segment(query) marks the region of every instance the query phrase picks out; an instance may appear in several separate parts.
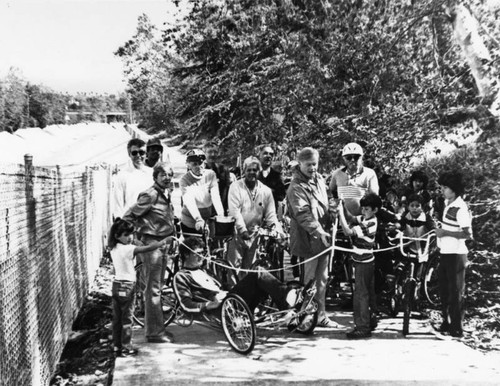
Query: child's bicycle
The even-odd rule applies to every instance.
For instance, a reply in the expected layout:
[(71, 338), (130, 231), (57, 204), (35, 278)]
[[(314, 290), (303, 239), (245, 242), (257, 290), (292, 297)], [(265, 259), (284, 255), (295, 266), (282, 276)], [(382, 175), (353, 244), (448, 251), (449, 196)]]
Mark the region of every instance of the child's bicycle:
[[(351, 259), (351, 253), (339, 250), (334, 250), (333, 254), (330, 254), (329, 259), (329, 269), (327, 285), (327, 297), (333, 300), (343, 298), (345, 305), (350, 305), (352, 301), (352, 296), (354, 288), (354, 274)], [(335, 237), (335, 246), (350, 249), (352, 248), (352, 244), (351, 239), (340, 231), (337, 231)]]
[(435, 301), (434, 296), (430, 296), (434, 291), (432, 279), (438, 262), (438, 254), (435, 246), (436, 242), (434, 233), (430, 233), (424, 240), (417, 241), (425, 243), (423, 249), (419, 247), (413, 250), (409, 248), (405, 247), (405, 239), (402, 233), (398, 233), (396, 237), (390, 239), (393, 241), (398, 241), (401, 258), (397, 265), (395, 272), (395, 276), (390, 297), (390, 310), (392, 315), (396, 316), (401, 309), (403, 312), (403, 335), (409, 334), (409, 324), (412, 311), (420, 306), (422, 295), (430, 302)]

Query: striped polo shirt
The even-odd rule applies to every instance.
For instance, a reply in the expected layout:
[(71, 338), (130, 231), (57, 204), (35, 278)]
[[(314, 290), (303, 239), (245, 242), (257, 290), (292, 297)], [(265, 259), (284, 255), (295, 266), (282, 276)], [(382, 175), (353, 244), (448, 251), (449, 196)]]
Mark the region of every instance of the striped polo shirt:
[[(362, 249), (372, 250), (375, 246), (375, 239), (377, 230), (378, 222), (376, 216), (369, 219), (365, 219), (364, 216), (356, 216), (357, 224), (352, 227), (353, 232), (354, 231), (355, 235), (353, 243), (355, 247)], [(374, 257), (373, 252), (366, 252), (361, 254), (353, 253), (352, 256), (353, 261), (360, 263), (368, 263), (374, 261)]]
[[(442, 225), (442, 229), (455, 232), (459, 232), (464, 228), (469, 228), (472, 233), (471, 223), (472, 217), (466, 204), (461, 197), (457, 197), (454, 201), (449, 204), (447, 202), (443, 214)], [(468, 250), (464, 239), (460, 239), (448, 236), (437, 238), (437, 243), (441, 253), (444, 254), (467, 254)]]

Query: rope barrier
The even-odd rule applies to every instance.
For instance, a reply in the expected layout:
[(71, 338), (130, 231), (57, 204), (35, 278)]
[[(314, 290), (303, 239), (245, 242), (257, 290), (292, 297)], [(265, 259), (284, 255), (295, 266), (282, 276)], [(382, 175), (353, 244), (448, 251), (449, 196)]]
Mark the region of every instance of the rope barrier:
[[(390, 247), (377, 249), (363, 249), (355, 247), (351, 249), (332, 245), (321, 252), (299, 263), (287, 266), (287, 268), (281, 268), (265, 269), (269, 272), (277, 272), (303, 265), (326, 254), (335, 250), (350, 253), (360, 254), (367, 253), (383, 252), (395, 249), (399, 249), (402, 245), (398, 244)], [(176, 240), (197, 256), (201, 257), (205, 260), (210, 261), (214, 264), (227, 269), (236, 270), (239, 272), (245, 272), (249, 273), (254, 272), (259, 272), (258, 270), (252, 269), (237, 268), (233, 266), (228, 266), (219, 262), (212, 260), (212, 256), (204, 256), (196, 252), (183, 243), (182, 238), (175, 238)], [(393, 239), (394, 240), (399, 239), (403, 246), (408, 245), (415, 241), (428, 241), (429, 236), (435, 233), (433, 230), (420, 237), (410, 237), (401, 235)], [(410, 240), (404, 243), (402, 241), (403, 239)]]

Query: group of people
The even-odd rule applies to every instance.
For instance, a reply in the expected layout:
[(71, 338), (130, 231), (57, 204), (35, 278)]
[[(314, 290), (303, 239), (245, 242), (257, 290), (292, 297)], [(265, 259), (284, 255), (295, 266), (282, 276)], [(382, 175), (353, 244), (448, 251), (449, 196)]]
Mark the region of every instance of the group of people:
[[(319, 151), (309, 147), (303, 149), (289, 162), (291, 177), (286, 187), (281, 173), (272, 168), (273, 147), (262, 146), (257, 155), (244, 159), (239, 180), (223, 165), (217, 163), (218, 145), (209, 141), (202, 149), (192, 149), (186, 153), (187, 173), (180, 178), (182, 201), (180, 226), (186, 238), (181, 247), (185, 267), (174, 278), (182, 307), (191, 312), (216, 309), (227, 293), (201, 272), (201, 239), (197, 235), (202, 234), (208, 219), (215, 215), (233, 217), (235, 224), (235, 233), (229, 245), (229, 258), (239, 271), (241, 282), (232, 290), (241, 295), (252, 309), (262, 294), (268, 294), (282, 307), (293, 307), (300, 295), (262, 269), (248, 273), (255, 257), (256, 245), (256, 228), (260, 226), (274, 226), (280, 238), (286, 238), (282, 223), (289, 226), (289, 247), (292, 261), (302, 261), (301, 279), (304, 284), (314, 279), (317, 288), (318, 322), (319, 327), (337, 327), (336, 323), (327, 317), (325, 308), (329, 250), (332, 244), (332, 226), (338, 222), (343, 232), (352, 238), (355, 249), (352, 255), (356, 283), (353, 300), (355, 329), (346, 333), (349, 339), (367, 338), (376, 327), (375, 254), (379, 224), (390, 213), (392, 221), (412, 237), (418, 237), (430, 226), (426, 212), (430, 204), (425, 188), (427, 181), (419, 171), (402, 199), (407, 211), (399, 216), (382, 208), (377, 175), (373, 170), (363, 165), (363, 149), (358, 143), (348, 143), (342, 150), (343, 166), (333, 172), (328, 186), (319, 171)], [(135, 353), (130, 340), (133, 288), (135, 279), (132, 275), (134, 257), (143, 262), (146, 283), (145, 294), (145, 334), (148, 342), (172, 342), (174, 337), (164, 329), (161, 305), (161, 288), (167, 261), (166, 250), (176, 235), (171, 195), (173, 171), (170, 163), (162, 161), (163, 146), (157, 139), (147, 143), (133, 138), (128, 145), (130, 164), (117, 177), (115, 187), (114, 221), (109, 238), (116, 274), (113, 286), (113, 338), (116, 351), (124, 356)], [(462, 197), (464, 186), (459, 173), (445, 173), (438, 180), (445, 200), (439, 227), (435, 230), (441, 252), (440, 289), (443, 311), (442, 331), (447, 331), (453, 336), (462, 336), (462, 303), (467, 252), (465, 240), (472, 237), (470, 213)]]

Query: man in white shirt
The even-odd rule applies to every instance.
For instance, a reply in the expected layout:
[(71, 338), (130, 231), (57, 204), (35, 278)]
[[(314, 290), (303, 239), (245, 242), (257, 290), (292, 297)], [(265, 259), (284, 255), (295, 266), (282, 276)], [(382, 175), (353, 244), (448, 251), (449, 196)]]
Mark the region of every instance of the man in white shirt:
[(217, 177), (214, 171), (205, 169), (205, 161), (206, 157), (203, 151), (196, 149), (188, 151), (186, 161), (188, 168), (188, 172), (180, 178), (180, 182), (183, 204), (181, 215), (181, 227), (184, 233), (192, 234), (195, 233), (202, 233), (207, 220), (214, 215), (214, 211), (218, 216), (224, 216), (224, 211), (223, 206), (219, 192)]
[[(229, 215), (235, 218), (235, 222), (236, 234), (229, 247), (229, 256), (235, 266), (245, 269), (250, 268), (254, 260), (257, 244), (257, 239), (253, 232), (254, 228), (262, 225), (269, 226), (275, 225), (278, 232), (282, 234), (283, 230), (277, 218), (274, 200), (271, 189), (258, 180), (257, 177), (261, 169), (260, 161), (255, 157), (249, 157), (244, 161), (243, 168), (243, 172), (244, 178), (235, 182), (230, 186), (228, 202), (229, 208)], [(242, 272), (240, 277), (243, 277), (246, 273)]]
[(379, 186), (378, 179), (374, 170), (364, 166), (362, 162), (363, 154), (363, 150), (359, 144), (355, 143), (349, 143), (342, 149), (342, 155), (345, 166), (338, 169), (333, 172), (329, 187), (330, 193), (334, 198), (342, 198), (344, 205), (353, 216), (361, 215), (360, 200), (368, 193), (379, 194)]
[(152, 170), (145, 165), (146, 145), (144, 141), (137, 138), (132, 138), (127, 145), (127, 149), (130, 159), (126, 167), (117, 174), (113, 186), (113, 203), (112, 210), (113, 218), (122, 217), (125, 213), (137, 200), (140, 193), (148, 189), (153, 183)]

